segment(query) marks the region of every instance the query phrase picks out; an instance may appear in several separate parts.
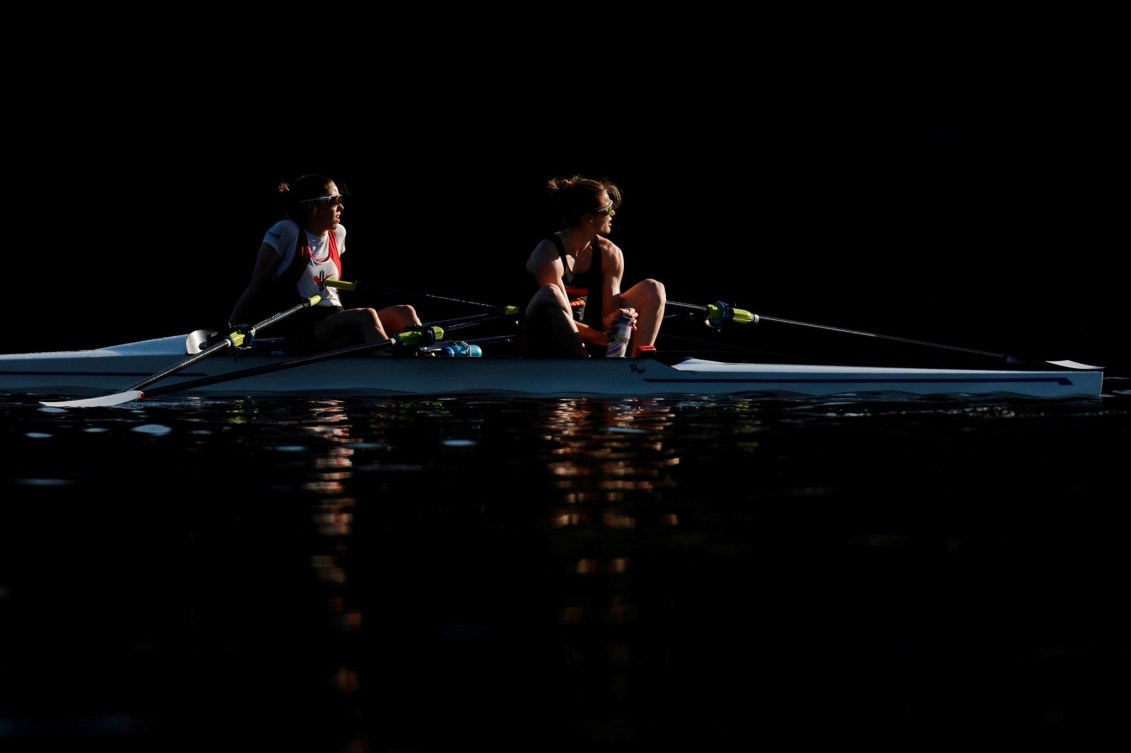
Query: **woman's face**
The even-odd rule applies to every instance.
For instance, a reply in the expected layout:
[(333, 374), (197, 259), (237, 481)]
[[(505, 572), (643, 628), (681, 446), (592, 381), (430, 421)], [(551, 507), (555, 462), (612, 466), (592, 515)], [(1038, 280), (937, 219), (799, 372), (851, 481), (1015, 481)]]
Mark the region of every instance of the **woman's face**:
[(341, 216), (344, 209), (343, 198), (339, 193), (337, 186), (334, 182), (330, 182), (326, 185), (323, 196), (306, 201), (309, 207), (307, 214), (307, 226), (313, 231), (320, 233), (325, 232), (340, 224)]
[(613, 203), (606, 192), (602, 191), (598, 197), (599, 207), (592, 214), (596, 231), (600, 234), (607, 235), (611, 229), (612, 218), (615, 214), (613, 207)]

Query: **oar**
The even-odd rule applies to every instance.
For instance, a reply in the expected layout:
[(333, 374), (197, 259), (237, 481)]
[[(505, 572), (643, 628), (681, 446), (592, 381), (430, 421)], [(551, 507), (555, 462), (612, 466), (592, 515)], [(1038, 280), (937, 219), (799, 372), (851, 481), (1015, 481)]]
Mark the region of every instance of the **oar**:
[(318, 303), (321, 299), (321, 295), (315, 295), (285, 311), (279, 312), (252, 326), (247, 332), (233, 331), (224, 339), (149, 377), (119, 393), (98, 397), (61, 401), (40, 401), (44, 405), (54, 407), (100, 407), (117, 405), (134, 399), (142, 394), (141, 389), (161, 379), (184, 369), (214, 354), (232, 347), (239, 347), (249, 335), (253, 335), (257, 331)]
[(692, 311), (703, 312), (707, 314), (707, 323), (713, 327), (720, 327), (727, 322), (746, 323), (755, 323), (759, 322), (759, 316), (743, 309), (739, 309), (720, 301), (713, 304), (703, 305), (698, 305), (668, 300), (665, 307), (681, 308)]
[[(464, 351), (464, 355), (471, 357), (482, 357), (482, 347), (502, 344), (513, 345), (515, 335), (498, 335), (483, 337), (457, 340), (449, 338), (418, 349), (423, 353), (442, 354), (445, 350), (453, 348), (474, 348), (474, 351)], [(449, 355), (454, 355), (449, 351)]]
[(402, 345), (406, 346), (429, 345), (443, 338), (444, 329), (436, 324), (422, 329), (409, 330), (398, 334), (389, 340), (373, 343), (365, 343), (261, 365), (235, 371), (203, 377), (176, 384), (161, 386), (144, 392), (138, 391), (122, 394), (123, 399), (113, 405), (147, 397), (153, 397), (193, 389), (204, 386), (297, 367), (341, 357)]
[(507, 306), (505, 311), (500, 314), (487, 313), (472, 315), (455, 319), (447, 320), (443, 323), (444, 327), (447, 331), (451, 331), (463, 329), (503, 319), (509, 318), (518, 314), (518, 307), (514, 306)]
[(146, 396), (151, 397), (208, 385), (315, 363), (331, 359), (399, 345), (404, 346), (430, 345), (443, 338), (446, 325), (451, 324), (451, 329), (456, 330), (477, 324), (495, 317), (488, 315), (486, 319), (467, 321), (485, 315), (477, 315), (434, 323), (400, 333), (389, 340), (376, 343), (365, 343), (221, 374), (209, 376), (143, 391), (136, 388), (106, 397), (44, 403), (56, 407), (109, 407), (140, 399)]
[(375, 287), (356, 281), (344, 281), (336, 279), (326, 279), (323, 284), (328, 287), (352, 291), (363, 290), (377, 290), (405, 295), (413, 295), (440, 300), (492, 309), (492, 312), (472, 315), (460, 318), (446, 320), (440, 323), (449, 331), (461, 329), (515, 316), (520, 313), (520, 307), (513, 305), (502, 306), (417, 292), (400, 290), (384, 287)]
[(518, 307), (512, 306), (502, 306), (424, 293), (416, 291), (409, 291), (393, 288), (371, 285), (357, 281), (345, 281), (334, 279), (328, 279), (324, 281), (324, 286), (351, 291), (365, 290), (373, 290), (393, 294), (408, 296), (417, 296), (437, 300), (492, 309), (497, 311), (502, 309), (509, 313), (518, 313)]
[(186, 337), (186, 353), (190, 355), (198, 353), (206, 347), (214, 333), (209, 330), (199, 329), (190, 333)]
[[(886, 340), (924, 347), (929, 347), (943, 349), (1002, 360), (1013, 364), (1034, 363), (1029, 359), (1022, 359), (1006, 354), (996, 353), (956, 346), (929, 342), (906, 338), (800, 321), (750, 313), (721, 302), (711, 305), (703, 306), (667, 301), (667, 306), (707, 312), (709, 325), (717, 327), (728, 321), (746, 323), (771, 322)], [(1041, 362), (1067, 369), (1098, 370), (1103, 367), (1085, 364), (1069, 360)]]

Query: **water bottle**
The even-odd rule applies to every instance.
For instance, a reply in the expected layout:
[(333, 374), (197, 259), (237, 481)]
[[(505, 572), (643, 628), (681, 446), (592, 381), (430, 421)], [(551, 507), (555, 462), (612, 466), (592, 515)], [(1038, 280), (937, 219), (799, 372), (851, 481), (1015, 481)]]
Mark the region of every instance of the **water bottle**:
[(436, 353), (440, 356), (449, 357), (482, 357), (482, 352), (481, 347), (475, 344), (471, 344), (461, 341), (453, 342), (439, 349)]
[(617, 318), (612, 327), (609, 334), (609, 342), (606, 357), (625, 357), (626, 352), (632, 329), (632, 320), (630, 316), (621, 313)]

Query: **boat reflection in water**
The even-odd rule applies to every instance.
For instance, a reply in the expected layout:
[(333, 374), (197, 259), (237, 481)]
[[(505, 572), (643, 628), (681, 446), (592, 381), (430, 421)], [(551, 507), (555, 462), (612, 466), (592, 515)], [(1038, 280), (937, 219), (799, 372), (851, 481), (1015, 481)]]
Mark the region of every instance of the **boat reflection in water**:
[(31, 401), (7, 404), (4, 504), (0, 506), (0, 599), (6, 632), (0, 738), (137, 742), (139, 749), (235, 745), (349, 751), (716, 749), (735, 739), (828, 741), (886, 731), (902, 741), (966, 740), (982, 733), (1031, 742), (1087, 729), (1116, 731), (1128, 693), (1079, 694), (1073, 688), (1117, 688), (1131, 627), (1111, 599), (1129, 565), (1111, 504), (1131, 432), (1128, 408), (1119, 403), (758, 401), (739, 399), (186, 399), (76, 412)]
[[(476, 730), (486, 739), (515, 734), (514, 744), (535, 739), (551, 723), (561, 741), (635, 740), (631, 708), (638, 617), (632, 583), (633, 534), (666, 537), (678, 527), (678, 513), (664, 507), (662, 493), (676, 485), (671, 473), (680, 460), (665, 444), (664, 434), (672, 424), (672, 407), (661, 401), (600, 401), (567, 399), (491, 407), (495, 410), (519, 411), (541, 429), (517, 440), (525, 444), (522, 456), (481, 453), (483, 443), (496, 444), (493, 427), (468, 421), (450, 400), (390, 403), (370, 421), (345, 421), (343, 404), (320, 403), (317, 419), (303, 422), (317, 452), (304, 490), (317, 494), (313, 521), (325, 545), (312, 559), (326, 597), (327, 612), (344, 640), (342, 659), (329, 678), (361, 740), (377, 736), (407, 747), (429, 740), (441, 743)], [(423, 434), (420, 427), (450, 423), (452, 428)], [(439, 724), (433, 715), (440, 704), (449, 720)]]

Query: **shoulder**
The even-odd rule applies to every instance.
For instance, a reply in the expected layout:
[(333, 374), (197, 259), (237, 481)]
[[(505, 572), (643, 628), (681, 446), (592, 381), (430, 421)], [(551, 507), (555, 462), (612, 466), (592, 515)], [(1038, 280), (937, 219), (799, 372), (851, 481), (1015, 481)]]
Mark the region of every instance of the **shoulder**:
[(599, 247), (603, 257), (622, 257), (623, 253), (619, 246), (618, 246), (607, 237), (597, 236)]
[(548, 239), (543, 239), (533, 249), (526, 263), (527, 270), (536, 275), (548, 269), (554, 270), (556, 274), (561, 274), (562, 265), (558, 251), (553, 242)]
[(292, 220), (288, 219), (283, 219), (272, 225), (266, 232), (263, 240), (264, 244), (271, 246), (278, 251), (286, 251), (288, 247), (294, 243), (297, 236), (298, 225)]
[(297, 223), (293, 220), (289, 219), (281, 219), (273, 224), (268, 230), (268, 232), (278, 232), (296, 234), (298, 227)]
[(598, 236), (600, 249), (600, 260), (602, 275), (618, 278), (623, 275), (624, 267), (624, 259), (623, 254), (619, 246), (607, 238)]
[(337, 224), (333, 229), (334, 236), (337, 243), (340, 247), (344, 245), (347, 232), (345, 226), (341, 224)]
[(559, 251), (557, 245), (551, 238), (548, 237), (543, 239), (536, 245), (531, 254), (531, 258), (553, 258), (555, 259), (559, 257)]

